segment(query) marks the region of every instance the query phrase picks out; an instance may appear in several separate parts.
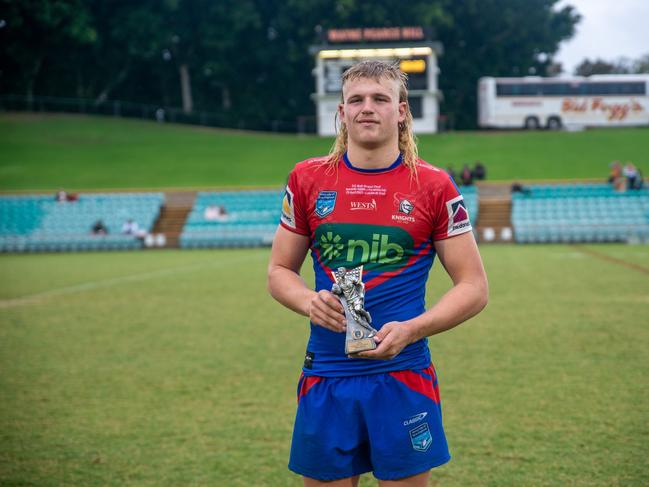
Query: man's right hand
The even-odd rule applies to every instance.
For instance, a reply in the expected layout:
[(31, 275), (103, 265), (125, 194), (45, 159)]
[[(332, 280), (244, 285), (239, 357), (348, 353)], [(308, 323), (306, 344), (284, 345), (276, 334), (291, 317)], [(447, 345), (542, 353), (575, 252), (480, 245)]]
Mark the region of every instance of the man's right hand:
[(309, 317), (312, 323), (323, 327), (335, 332), (346, 332), (346, 326), (344, 309), (338, 297), (326, 290), (321, 290), (313, 297), (309, 305)]

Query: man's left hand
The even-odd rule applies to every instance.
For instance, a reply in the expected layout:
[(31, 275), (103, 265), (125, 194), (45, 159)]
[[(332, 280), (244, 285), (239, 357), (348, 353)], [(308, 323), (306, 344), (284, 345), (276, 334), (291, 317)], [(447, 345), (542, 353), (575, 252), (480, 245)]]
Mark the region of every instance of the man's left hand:
[(350, 355), (351, 358), (358, 358), (384, 360), (388, 360), (395, 357), (408, 345), (413, 341), (413, 337), (412, 330), (409, 326), (402, 322), (395, 321), (384, 324), (373, 339), (377, 342), (377, 348), (373, 350)]

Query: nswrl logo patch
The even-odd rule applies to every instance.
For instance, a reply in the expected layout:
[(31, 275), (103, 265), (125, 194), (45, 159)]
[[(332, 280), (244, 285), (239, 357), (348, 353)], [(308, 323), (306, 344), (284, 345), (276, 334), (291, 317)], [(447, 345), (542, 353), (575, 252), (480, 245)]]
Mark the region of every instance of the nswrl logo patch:
[(285, 191), (285, 194), (283, 199), (282, 206), (281, 221), (291, 228), (295, 229), (296, 227), (294, 207), (294, 196), (291, 190), (287, 184)]
[(429, 429), (428, 423), (424, 423), (411, 430), (410, 429), (409, 433), (412, 445), (414, 450), (423, 452), (427, 451), (432, 443), (432, 436)]
[(318, 217), (323, 218), (331, 213), (335, 208), (337, 192), (335, 191), (320, 191), (317, 197), (315, 205), (315, 213)]

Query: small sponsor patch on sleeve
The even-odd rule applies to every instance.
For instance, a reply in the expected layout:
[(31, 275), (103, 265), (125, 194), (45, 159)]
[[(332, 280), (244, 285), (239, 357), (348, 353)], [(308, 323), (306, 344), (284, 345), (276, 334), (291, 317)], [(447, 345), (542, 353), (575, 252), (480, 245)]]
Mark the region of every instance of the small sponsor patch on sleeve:
[(460, 195), (446, 202), (446, 205), (448, 213), (448, 223), (447, 236), (452, 236), (464, 233), (472, 229), (468, 213), (462, 195)]
[(294, 208), (294, 196), (291, 190), (287, 184), (285, 191), (285, 193), (282, 204), (281, 222), (291, 228), (296, 229), (295, 213)]
[(304, 368), (311, 369), (313, 368), (313, 363), (315, 356), (314, 352), (307, 351), (305, 355), (304, 365)]

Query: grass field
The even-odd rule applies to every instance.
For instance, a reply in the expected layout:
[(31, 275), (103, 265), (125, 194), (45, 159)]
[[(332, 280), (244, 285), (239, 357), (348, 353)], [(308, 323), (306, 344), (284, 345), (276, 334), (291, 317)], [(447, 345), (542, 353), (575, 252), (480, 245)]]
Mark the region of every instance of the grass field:
[[(19, 255), (0, 257), (0, 485), (142, 486), (185, 485), (269, 486), (302, 485), (286, 468), (295, 403), (295, 388), (308, 331), (305, 320), (283, 309), (265, 293), (266, 249), (256, 250)], [(535, 485), (614, 486), (646, 485), (649, 474), (648, 304), (649, 252), (646, 246), (554, 246), (486, 246), (481, 248), (491, 285), (491, 303), (479, 317), (453, 331), (431, 338), (430, 345), (440, 378), (446, 428), (454, 460), (433, 473), (433, 486), (530, 486)], [(433, 302), (450, 283), (437, 265), (429, 280), (428, 299)], [(372, 485), (371, 476), (364, 476), (361, 485)]]
[[(64, 115), (8, 114), (0, 114), (0, 190), (54, 190), (61, 187), (69, 189), (152, 188), (282, 185), (289, 171), (297, 161), (316, 155), (326, 154), (332, 142), (331, 138), (237, 132), (121, 119)], [(462, 164), (482, 160), (487, 166), (489, 180), (531, 179), (573, 179), (594, 178), (604, 180), (608, 174), (608, 164), (615, 159), (634, 161), (642, 167), (649, 152), (649, 128), (593, 130), (578, 133), (528, 132), (459, 132), (420, 136), (420, 156), (439, 167), (454, 166), (457, 171)]]

